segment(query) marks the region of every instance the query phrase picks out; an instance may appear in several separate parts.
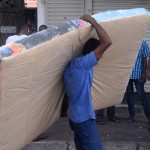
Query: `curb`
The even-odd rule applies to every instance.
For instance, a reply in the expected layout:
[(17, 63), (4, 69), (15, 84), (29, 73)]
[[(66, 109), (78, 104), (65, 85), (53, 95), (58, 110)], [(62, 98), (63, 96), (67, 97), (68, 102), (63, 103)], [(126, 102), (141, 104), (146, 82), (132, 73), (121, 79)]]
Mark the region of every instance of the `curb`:
[[(43, 141), (39, 142), (33, 142), (28, 145), (23, 149), (21, 150), (75, 150), (75, 146), (73, 141)], [(148, 142), (141, 142), (139, 143), (135, 142), (131, 142), (115, 141), (104, 141), (102, 142), (103, 148), (103, 150), (150, 150), (150, 143)]]

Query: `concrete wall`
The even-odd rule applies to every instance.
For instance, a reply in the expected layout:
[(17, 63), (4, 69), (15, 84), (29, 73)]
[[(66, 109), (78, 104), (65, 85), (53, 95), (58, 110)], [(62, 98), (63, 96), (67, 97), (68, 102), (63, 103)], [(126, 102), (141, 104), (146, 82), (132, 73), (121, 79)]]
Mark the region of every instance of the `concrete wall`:
[(37, 13), (37, 27), (38, 27), (43, 24), (47, 25), (46, 24), (46, 0), (38, 0), (38, 4)]

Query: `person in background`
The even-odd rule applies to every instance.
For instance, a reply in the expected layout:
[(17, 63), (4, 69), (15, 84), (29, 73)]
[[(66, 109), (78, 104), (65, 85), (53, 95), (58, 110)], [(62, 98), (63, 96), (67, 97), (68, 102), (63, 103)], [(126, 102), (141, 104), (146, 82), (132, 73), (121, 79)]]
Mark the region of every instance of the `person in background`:
[[(116, 123), (120, 123), (121, 122), (120, 118), (116, 117), (115, 114), (115, 106), (112, 106), (107, 108), (107, 112), (108, 120), (110, 120), (112, 122)], [(96, 113), (96, 122), (101, 125), (104, 125), (105, 124), (104, 119), (104, 109), (99, 109), (101, 110), (98, 110), (94, 113)]]
[(99, 131), (98, 131), (95, 119), (95, 113), (92, 104), (92, 100), (91, 89), (93, 78), (93, 67), (96, 65), (103, 54), (108, 48), (111, 44), (112, 43), (108, 35), (104, 29), (89, 15), (84, 15), (84, 16), (80, 18), (90, 23), (95, 29), (98, 35), (99, 39), (99, 40), (92, 38), (88, 40), (85, 44), (83, 48), (82, 53), (79, 57), (75, 58), (69, 63), (64, 72), (64, 81), (66, 92), (68, 96), (68, 112), (70, 127), (74, 132), (74, 139), (75, 145), (77, 150), (102, 150), (102, 145), (100, 140)]
[(32, 30), (30, 26), (31, 25), (25, 24), (20, 28), (19, 33), (18, 35), (14, 35), (10, 36), (6, 39), (6, 44), (14, 42), (22, 39), (28, 37), (28, 35), (32, 34)]
[(39, 31), (41, 31), (47, 29), (47, 26), (46, 25), (42, 25), (39, 27)]
[(149, 122), (150, 120), (150, 107), (149, 102), (146, 96), (144, 88), (144, 85), (146, 81), (146, 77), (150, 76), (149, 75), (147, 60), (147, 56), (148, 57), (150, 58), (150, 50), (148, 45), (146, 41), (143, 41), (140, 49), (138, 54), (136, 62), (131, 74), (129, 82), (127, 88), (126, 92), (127, 96), (128, 109), (129, 113), (129, 117), (128, 122), (132, 123), (133, 122), (135, 121), (135, 116), (134, 99), (134, 91), (133, 84), (134, 84), (137, 91), (138, 96), (139, 94), (140, 100), (141, 100), (145, 115), (147, 118)]

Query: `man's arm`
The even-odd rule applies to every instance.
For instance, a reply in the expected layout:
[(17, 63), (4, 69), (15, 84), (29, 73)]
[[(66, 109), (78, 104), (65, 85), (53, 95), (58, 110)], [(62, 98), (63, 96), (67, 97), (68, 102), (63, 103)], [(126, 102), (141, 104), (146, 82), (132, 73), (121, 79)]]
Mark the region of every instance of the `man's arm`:
[(95, 55), (98, 61), (102, 56), (103, 54), (112, 43), (112, 42), (107, 33), (96, 21), (96, 20), (89, 15), (83, 15), (85, 16), (81, 17), (81, 19), (88, 22), (92, 24), (92, 25), (95, 29), (97, 33), (99, 38), (100, 44), (94, 51)]

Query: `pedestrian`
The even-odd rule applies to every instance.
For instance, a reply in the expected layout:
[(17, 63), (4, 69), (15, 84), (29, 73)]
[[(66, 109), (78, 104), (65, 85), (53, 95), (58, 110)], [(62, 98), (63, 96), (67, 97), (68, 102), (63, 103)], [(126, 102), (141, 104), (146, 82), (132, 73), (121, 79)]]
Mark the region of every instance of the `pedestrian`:
[(25, 24), (20, 28), (19, 33), (18, 35), (9, 36), (6, 41), (6, 44), (20, 40), (24, 38), (28, 37), (28, 35), (32, 34), (32, 30), (30, 26), (31, 25)]
[(84, 16), (80, 18), (90, 23), (95, 29), (98, 35), (99, 39), (99, 40), (92, 38), (87, 41), (83, 48), (82, 53), (79, 57), (75, 58), (69, 63), (64, 72), (64, 80), (67, 96), (68, 94), (68, 113), (70, 126), (71, 128), (74, 132), (74, 139), (75, 145), (77, 150), (102, 150), (102, 147), (99, 134), (96, 123), (95, 119), (95, 113), (92, 104), (91, 88), (93, 79), (93, 67), (96, 65), (103, 54), (108, 48), (111, 44), (111, 41), (108, 35), (104, 29), (89, 15), (84, 15)]
[[(115, 114), (115, 106), (113, 106), (106, 108), (107, 110), (107, 116), (109, 121), (116, 123), (120, 123), (121, 122), (120, 118), (116, 117)], [(98, 110), (94, 113), (96, 113), (96, 122), (101, 125), (104, 125), (105, 124), (104, 119), (104, 109), (99, 109), (101, 110)]]
[(47, 26), (46, 25), (42, 25), (39, 27), (39, 31), (41, 31), (47, 29)]
[(145, 93), (144, 86), (144, 85), (146, 81), (147, 66), (147, 57), (150, 57), (150, 50), (148, 45), (146, 41), (143, 41), (140, 49), (138, 54), (136, 62), (131, 74), (129, 82), (127, 88), (126, 92), (127, 94), (127, 101), (128, 105), (129, 117), (128, 122), (134, 122), (135, 120), (135, 115), (134, 100), (134, 90), (133, 85), (134, 83), (138, 96), (139, 94), (140, 100), (141, 100), (145, 115), (147, 118), (149, 122), (150, 120), (150, 106), (147, 98)]

